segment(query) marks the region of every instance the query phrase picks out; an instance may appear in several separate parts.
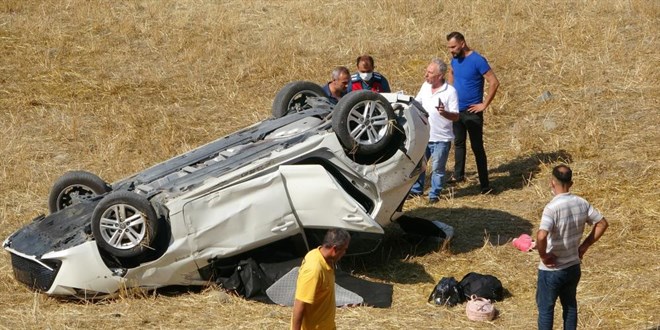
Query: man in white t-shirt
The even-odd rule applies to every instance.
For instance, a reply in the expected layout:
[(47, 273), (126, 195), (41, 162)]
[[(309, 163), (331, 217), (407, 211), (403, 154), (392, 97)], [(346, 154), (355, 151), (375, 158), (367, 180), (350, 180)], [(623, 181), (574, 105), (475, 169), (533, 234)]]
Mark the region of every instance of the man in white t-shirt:
[[(538, 330), (552, 330), (554, 323), (554, 308), (558, 297), (562, 305), (563, 329), (577, 329), (578, 311), (576, 294), (581, 275), (581, 261), (589, 247), (599, 240), (608, 227), (608, 223), (600, 212), (584, 199), (569, 192), (572, 185), (572, 171), (567, 165), (559, 165), (553, 168), (550, 185), (554, 198), (548, 203), (544, 209), (537, 235), (537, 247), (541, 260), (538, 267), (538, 274), (536, 298), (538, 310)], [(582, 240), (584, 229), (587, 224), (593, 226), (587, 238)]]
[[(454, 137), (452, 126), (452, 122), (458, 120), (459, 116), (458, 107), (458, 97), (455, 89), (445, 81), (447, 66), (441, 59), (434, 58), (428, 66), (425, 73), (425, 81), (421, 87), (415, 99), (419, 102), (429, 114), (430, 134), (429, 142), (426, 151), (426, 157), (430, 159), (431, 169), (431, 186), (428, 196), (431, 203), (437, 202), (443, 187), (445, 174), (446, 164)], [(409, 193), (414, 196), (421, 196), (424, 190), (425, 172), (423, 171)]]

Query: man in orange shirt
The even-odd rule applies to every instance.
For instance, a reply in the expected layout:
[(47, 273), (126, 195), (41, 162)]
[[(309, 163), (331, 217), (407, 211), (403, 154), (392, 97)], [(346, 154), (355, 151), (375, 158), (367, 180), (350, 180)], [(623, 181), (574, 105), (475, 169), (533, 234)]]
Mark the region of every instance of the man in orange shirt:
[(335, 275), (334, 271), (335, 265), (347, 251), (350, 240), (350, 235), (345, 229), (329, 229), (321, 246), (307, 253), (300, 268), (297, 281), (291, 328), (295, 330), (302, 329), (336, 329), (335, 312), (336, 308), (335, 293)]

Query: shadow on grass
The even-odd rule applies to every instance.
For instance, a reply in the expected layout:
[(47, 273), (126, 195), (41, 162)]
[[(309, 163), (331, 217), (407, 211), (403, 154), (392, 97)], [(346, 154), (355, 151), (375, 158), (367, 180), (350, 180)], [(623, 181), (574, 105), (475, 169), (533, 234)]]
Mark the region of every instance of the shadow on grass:
[(397, 224), (393, 224), (385, 228), (385, 234), (382, 242), (374, 252), (365, 255), (344, 257), (339, 264), (343, 270), (360, 274), (390, 282), (408, 284), (429, 282), (433, 282), (434, 278), (426, 272), (423, 266), (407, 260), (414, 256), (422, 256), (437, 251), (441, 244), (435, 239), (406, 234)]
[[(345, 257), (340, 264), (344, 270), (352, 270), (357, 273), (395, 283), (410, 284), (429, 282), (434, 282), (434, 278), (426, 272), (423, 266), (409, 261), (410, 257), (418, 257), (439, 251), (442, 246), (442, 242), (430, 237), (425, 237), (405, 233), (398, 226), (394, 224), (385, 228), (384, 240), (377, 250), (370, 254), (361, 256)], [(453, 254), (466, 253), (483, 247), (486, 242), (493, 245), (501, 245), (508, 244), (514, 238), (523, 233), (531, 234), (533, 225), (527, 220), (500, 210), (473, 208), (442, 209), (434, 208), (420, 208), (413, 211), (408, 215), (440, 221), (454, 228), (454, 235), (449, 246), (449, 251)]]
[[(507, 190), (517, 189), (521, 189), (539, 173), (541, 169), (540, 164), (554, 163), (559, 161), (569, 164), (572, 160), (572, 156), (565, 150), (550, 152), (537, 152), (516, 158), (493, 169), (489, 169), (490, 178), (490, 185), (494, 190), (491, 195), (497, 194)], [(463, 187), (454, 188), (454, 197), (461, 197), (471, 195), (476, 195), (480, 193), (480, 188), (478, 183)], [(477, 173), (469, 173), (474, 176)], [(498, 175), (503, 173), (506, 175)]]
[(454, 227), (454, 236), (451, 241), (450, 248), (451, 253), (455, 254), (466, 253), (483, 247), (487, 242), (495, 246), (507, 244), (514, 238), (518, 237), (522, 233), (532, 234), (533, 224), (528, 220), (501, 210), (463, 207), (463, 208), (444, 209), (430, 208), (420, 208), (411, 213), (415, 215), (433, 220), (437, 220)]

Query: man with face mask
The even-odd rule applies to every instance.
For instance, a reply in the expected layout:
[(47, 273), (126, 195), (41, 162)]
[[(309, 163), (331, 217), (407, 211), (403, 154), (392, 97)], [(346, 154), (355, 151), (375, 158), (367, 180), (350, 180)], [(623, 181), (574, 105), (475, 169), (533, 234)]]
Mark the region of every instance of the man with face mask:
[[(537, 235), (537, 247), (541, 260), (538, 266), (538, 276), (536, 298), (538, 310), (538, 329), (553, 329), (553, 319), (555, 302), (559, 297), (563, 311), (563, 329), (577, 329), (577, 306), (576, 291), (581, 275), (581, 261), (589, 247), (597, 241), (604, 233), (608, 227), (608, 223), (599, 211), (594, 208), (584, 199), (568, 192), (572, 185), (572, 171), (567, 165), (557, 165), (552, 171), (550, 186), (554, 198), (545, 206)], [(590, 233), (580, 244), (586, 224), (593, 225)]]
[(356, 63), (358, 71), (351, 76), (351, 82), (348, 87), (348, 91), (363, 90), (371, 90), (380, 93), (387, 93), (391, 92), (389, 84), (386, 78), (381, 74), (374, 71), (374, 61), (372, 57), (368, 55), (362, 55), (357, 58)]

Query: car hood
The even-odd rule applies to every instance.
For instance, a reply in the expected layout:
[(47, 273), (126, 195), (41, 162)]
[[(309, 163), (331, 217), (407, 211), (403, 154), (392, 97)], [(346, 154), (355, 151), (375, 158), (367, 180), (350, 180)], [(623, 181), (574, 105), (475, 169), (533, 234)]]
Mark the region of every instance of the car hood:
[(39, 257), (49, 252), (61, 251), (93, 239), (91, 233), (91, 215), (95, 207), (98, 203), (99, 199), (95, 199), (90, 201), (79, 203), (48, 216), (40, 215), (27, 225), (13, 233), (4, 243), (4, 247), (19, 252), (24, 255)]

